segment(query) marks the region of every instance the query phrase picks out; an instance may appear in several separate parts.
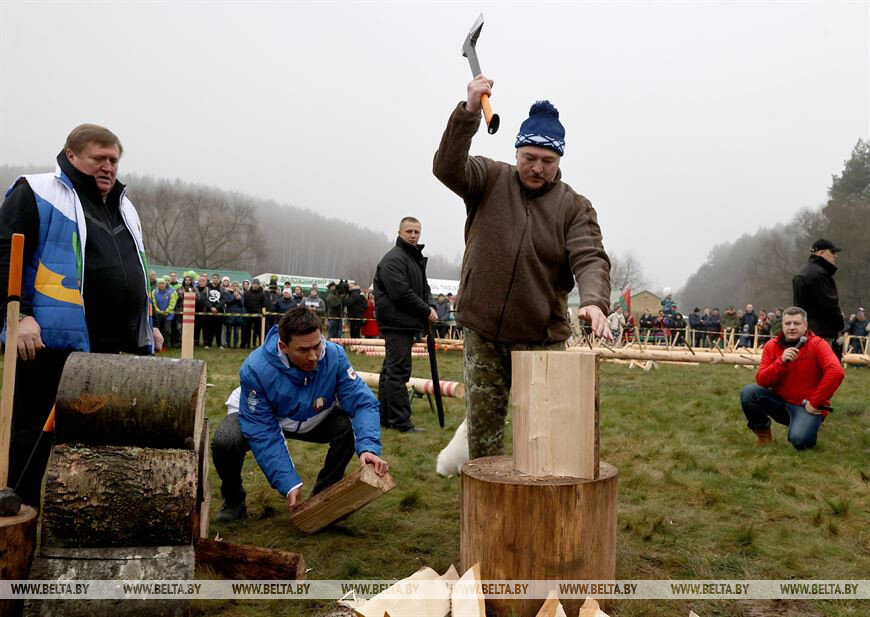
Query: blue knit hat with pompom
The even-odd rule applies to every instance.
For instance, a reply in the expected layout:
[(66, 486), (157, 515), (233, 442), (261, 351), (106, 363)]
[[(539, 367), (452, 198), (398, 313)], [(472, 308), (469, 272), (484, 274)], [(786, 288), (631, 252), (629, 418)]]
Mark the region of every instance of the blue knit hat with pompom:
[(548, 100), (534, 102), (530, 109), (529, 116), (522, 124), (516, 139), (515, 147), (534, 146), (550, 149), (563, 156), (565, 146), (565, 130), (559, 119), (559, 112)]

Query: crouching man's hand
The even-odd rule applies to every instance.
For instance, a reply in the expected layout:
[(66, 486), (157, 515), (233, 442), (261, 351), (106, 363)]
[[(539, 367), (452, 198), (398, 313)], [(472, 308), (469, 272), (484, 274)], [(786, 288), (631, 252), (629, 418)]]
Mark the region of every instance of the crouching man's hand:
[(373, 464), (375, 471), (378, 475), (382, 475), (389, 470), (389, 465), (387, 462), (371, 452), (363, 452), (359, 458), (361, 467), (367, 464)]
[(298, 487), (290, 492), (287, 497), (288, 509), (292, 512), (301, 505), (302, 501), (301, 494), (301, 487)]

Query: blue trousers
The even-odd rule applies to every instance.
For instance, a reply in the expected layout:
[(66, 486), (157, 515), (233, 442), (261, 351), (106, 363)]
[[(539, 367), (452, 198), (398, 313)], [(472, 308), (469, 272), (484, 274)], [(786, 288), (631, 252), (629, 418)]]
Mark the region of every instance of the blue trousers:
[(748, 422), (748, 427), (753, 430), (758, 430), (770, 427), (771, 419), (778, 423), (789, 427), (788, 440), (798, 450), (814, 447), (817, 441), (817, 433), (824, 419), (822, 415), (811, 414), (802, 406), (789, 403), (775, 393), (764, 387), (755, 384), (745, 385), (740, 394), (741, 405)]

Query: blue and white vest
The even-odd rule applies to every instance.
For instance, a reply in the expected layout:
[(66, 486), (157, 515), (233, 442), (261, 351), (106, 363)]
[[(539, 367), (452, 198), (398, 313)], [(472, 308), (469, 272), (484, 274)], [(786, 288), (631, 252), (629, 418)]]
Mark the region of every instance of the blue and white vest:
[[(23, 265), (22, 290), (33, 290), (32, 300), (33, 314), (41, 329), (41, 338), (47, 347), (55, 349), (68, 349), (87, 352), (90, 348), (82, 296), (85, 283), (83, 279), (87, 230), (83, 208), (72, 182), (57, 165), (54, 175), (49, 173), (20, 176), (6, 192), (7, 196), (22, 178), (28, 183), (34, 194), (39, 215), (39, 236), (36, 250)], [(146, 286), (137, 337), (138, 353), (149, 354), (153, 352), (153, 335), (149, 314), (148, 280), (140, 220), (131, 202), (126, 199), (126, 188), (120, 197), (120, 211), (125, 224), (134, 239)], [(5, 341), (5, 325), (2, 336)]]

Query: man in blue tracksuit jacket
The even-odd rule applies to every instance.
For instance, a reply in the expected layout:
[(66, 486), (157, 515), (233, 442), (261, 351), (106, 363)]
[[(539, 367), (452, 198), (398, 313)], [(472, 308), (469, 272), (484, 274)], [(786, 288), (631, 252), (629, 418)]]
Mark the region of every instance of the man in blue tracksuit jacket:
[(378, 402), (367, 385), (357, 376), (342, 348), (321, 338), (321, 318), (301, 306), (287, 312), (267, 335), (265, 342), (246, 359), (240, 371), (240, 387), (233, 392), (227, 402), (228, 414), (216, 431), (211, 444), (214, 465), (222, 481), (223, 505), (217, 516), (218, 521), (232, 521), (246, 514), (245, 492), (242, 486), (241, 471), (246, 452), (250, 449), (272, 487), (286, 497), (291, 511), (301, 503), (302, 480), (296, 470), (285, 443), (285, 438), (330, 445), (311, 495), (318, 493), (341, 479), (355, 450), (362, 464), (373, 464), (376, 472), (383, 475), (389, 466), (380, 456), (381, 450)]

